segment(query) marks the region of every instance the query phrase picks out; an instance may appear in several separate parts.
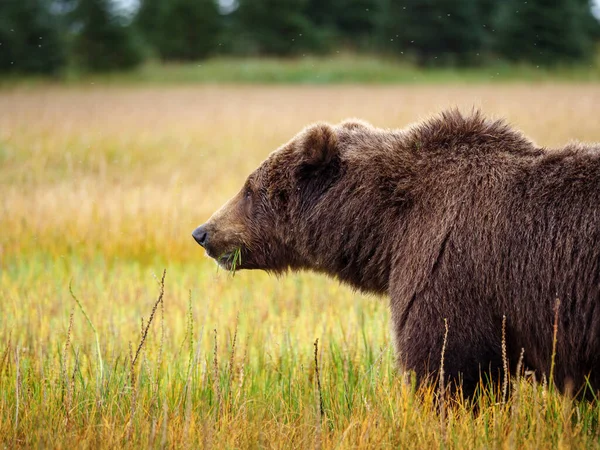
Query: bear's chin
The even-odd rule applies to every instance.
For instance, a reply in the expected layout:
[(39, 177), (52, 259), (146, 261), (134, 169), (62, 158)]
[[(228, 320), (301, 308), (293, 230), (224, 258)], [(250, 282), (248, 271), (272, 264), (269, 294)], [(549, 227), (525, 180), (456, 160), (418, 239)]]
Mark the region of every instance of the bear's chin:
[(231, 263), (227, 261), (223, 261), (215, 260), (216, 263), (218, 267), (229, 272), (235, 272), (239, 270), (241, 270), (242, 269), (238, 267), (234, 268), (233, 267)]

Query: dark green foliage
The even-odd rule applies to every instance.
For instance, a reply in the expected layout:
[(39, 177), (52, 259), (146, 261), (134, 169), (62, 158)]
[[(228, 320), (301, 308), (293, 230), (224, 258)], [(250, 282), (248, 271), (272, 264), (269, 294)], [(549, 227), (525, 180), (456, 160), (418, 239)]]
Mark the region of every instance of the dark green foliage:
[(158, 50), (163, 43), (165, 38), (165, 33), (164, 26), (168, 10), (169, 0), (141, 0), (139, 10), (135, 20), (135, 24), (145, 42), (153, 49), (158, 52)]
[(235, 51), (248, 54), (257, 54), (281, 56), (299, 54), (305, 52), (318, 52), (326, 50), (327, 44), (325, 37), (329, 34), (327, 30), (320, 30), (309, 18), (306, 13), (309, 0), (239, 0), (239, 7), (234, 14)]
[(0, 72), (11, 72), (49, 74), (56, 74), (66, 63), (66, 51), (65, 44), (61, 36), (57, 21), (49, 12), (47, 0), (0, 0)]
[[(586, 20), (586, 26), (590, 36), (592, 40), (596, 43), (600, 40), (600, 18), (595, 17), (593, 14), (585, 14)], [(590, 11), (592, 8), (592, 0), (580, 0), (589, 4)], [(597, 7), (600, 12), (600, 3)]]
[(160, 41), (156, 46), (162, 58), (168, 60), (192, 60), (204, 58), (218, 47), (218, 35), (220, 27), (220, 17), (216, 3), (212, 0), (171, 0), (166, 8), (162, 28), (162, 32), (158, 34)]
[(163, 60), (193, 60), (205, 58), (219, 47), (220, 35), (224, 20), (219, 13), (216, 0), (142, 0), (136, 23), (146, 41)]
[(320, 30), (325, 31), (341, 46), (359, 49), (371, 46), (374, 41), (380, 4), (380, 0), (309, 0), (306, 11), (307, 16)]
[(135, 67), (143, 61), (144, 54), (142, 45), (137, 36), (133, 27), (125, 23), (124, 19), (115, 12), (109, 0), (80, 0), (75, 13), (75, 22), (79, 30), (75, 39), (75, 51), (77, 60), (82, 67), (91, 71), (107, 71), (127, 69)]
[(497, 18), (502, 2), (495, 0), (478, 0), (477, 3), (480, 23), (474, 24), (474, 26), (482, 28), (483, 36), (483, 50), (487, 55), (493, 52), (497, 31), (496, 27), (497, 23)]
[(388, 47), (399, 53), (412, 55), (420, 65), (435, 65), (456, 64), (461, 65), (478, 63), (482, 52), (485, 48), (487, 32), (481, 6), (479, 0), (408, 0), (401, 2), (390, 0), (382, 0), (382, 38)]
[(135, 17), (125, 17), (114, 9), (125, 4), (122, 0), (0, 0), (0, 72), (33, 73), (58, 73), (70, 60), (87, 71), (107, 71), (129, 69), (141, 63), (150, 50), (162, 60), (197, 60), (219, 54), (289, 56), (340, 52), (344, 50), (391, 54), (401, 58), (409, 57), (420, 65), (430, 66), (479, 65), (489, 61), (491, 57), (540, 65), (588, 61), (595, 55), (600, 39), (600, 23), (591, 13), (591, 0), (244, 0), (237, 0), (219, 12), (219, 0), (140, 0), (140, 7)]
[(497, 51), (507, 59), (545, 65), (553, 65), (559, 63), (571, 63), (588, 59), (592, 56), (594, 48), (593, 41), (594, 19), (591, 14), (589, 0), (529, 0), (525, 2), (518, 0), (506, 0), (501, 6), (498, 17), (498, 39), (496, 47)]

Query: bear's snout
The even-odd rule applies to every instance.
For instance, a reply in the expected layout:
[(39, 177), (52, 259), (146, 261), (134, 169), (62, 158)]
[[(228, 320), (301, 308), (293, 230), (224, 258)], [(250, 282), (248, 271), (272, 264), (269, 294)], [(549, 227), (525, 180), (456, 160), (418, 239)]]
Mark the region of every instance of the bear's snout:
[(200, 246), (205, 247), (206, 244), (208, 240), (208, 234), (206, 224), (205, 224), (198, 227), (193, 231), (192, 236), (194, 239)]

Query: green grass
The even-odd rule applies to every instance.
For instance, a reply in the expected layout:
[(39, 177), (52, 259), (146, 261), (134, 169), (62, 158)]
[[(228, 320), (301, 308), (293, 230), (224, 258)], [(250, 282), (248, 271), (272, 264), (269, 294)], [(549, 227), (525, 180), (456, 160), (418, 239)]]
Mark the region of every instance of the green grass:
[[(330, 84), (349, 83), (390, 84), (457, 83), (461, 84), (518, 81), (538, 82), (551, 81), (575, 81), (594, 82), (600, 80), (600, 56), (592, 63), (575, 66), (562, 66), (547, 68), (523, 64), (512, 64), (498, 61), (472, 68), (421, 68), (404, 60), (371, 56), (336, 55), (326, 57), (304, 56), (290, 59), (221, 57), (192, 63), (178, 64), (167, 64), (149, 63), (135, 71), (100, 75), (87, 75), (71, 70), (55, 82), (74, 84), (180, 84), (207, 83), (286, 84)], [(11, 86), (22, 84), (44, 84), (49, 82), (44, 79), (11, 77), (3, 80), (0, 84)]]
[[(395, 369), (392, 347), (387, 337), (385, 308), (372, 299), (357, 297), (343, 290), (336, 294), (337, 303), (347, 308), (339, 321), (317, 303), (327, 300), (327, 282), (319, 277), (293, 275), (282, 281), (282, 289), (263, 282), (261, 292), (250, 291), (241, 305), (237, 283), (247, 283), (251, 275), (243, 274), (234, 281), (224, 272), (218, 279), (216, 299), (208, 290), (211, 278), (184, 265), (170, 265), (164, 282), (152, 275), (156, 267), (142, 267), (126, 260), (108, 269), (100, 265), (74, 259), (67, 265), (55, 267), (53, 259), (39, 255), (29, 262), (13, 262), (2, 275), (4, 319), (14, 326), (0, 329), (0, 443), (6, 446), (49, 447), (189, 447), (246, 448), (260, 446), (279, 448), (315, 447), (332, 448), (355, 446), (395, 448), (586, 448), (599, 446), (598, 427), (600, 408), (598, 402), (575, 402), (555, 392), (553, 387), (524, 380), (511, 380), (512, 395), (505, 404), (492, 390), (485, 393), (474, 407), (459, 399), (447, 399), (443, 420), (436, 407), (436, 388), (421, 390)], [(311, 310), (316, 323), (300, 328), (285, 328), (287, 310), (280, 303), (291, 296), (299, 311)], [(59, 308), (52, 317), (39, 316), (35, 311), (50, 305)], [(70, 277), (78, 302), (69, 296), (67, 284)], [(53, 284), (45, 274), (51, 267)], [(259, 319), (267, 311), (268, 320)]]

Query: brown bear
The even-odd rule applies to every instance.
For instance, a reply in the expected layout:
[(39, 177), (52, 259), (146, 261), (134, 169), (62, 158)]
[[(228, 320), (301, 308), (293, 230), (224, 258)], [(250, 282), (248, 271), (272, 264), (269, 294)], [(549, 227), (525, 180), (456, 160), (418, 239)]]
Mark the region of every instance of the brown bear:
[[(558, 387), (600, 389), (600, 145), (569, 144), (559, 149), (540, 148), (502, 121), (488, 121), (479, 112), (466, 116), (453, 110), (403, 130), (384, 130), (356, 120), (334, 125), (320, 123), (309, 126), (274, 152), (249, 176), (241, 191), (192, 234), (195, 240), (226, 269), (263, 269), (272, 272), (309, 269), (328, 274), (362, 291), (390, 296), (392, 323), (399, 365), (414, 372), (420, 381), (431, 380), (439, 373), (445, 329), (448, 325), (444, 363), (445, 379), (462, 388), (465, 395), (472, 395), (482, 377), (503, 378), (502, 324), (505, 319), (507, 359), (513, 372), (524, 348), (523, 366), (550, 377), (555, 321), (558, 326), (553, 378)], [(555, 320), (556, 299), (560, 304)]]

